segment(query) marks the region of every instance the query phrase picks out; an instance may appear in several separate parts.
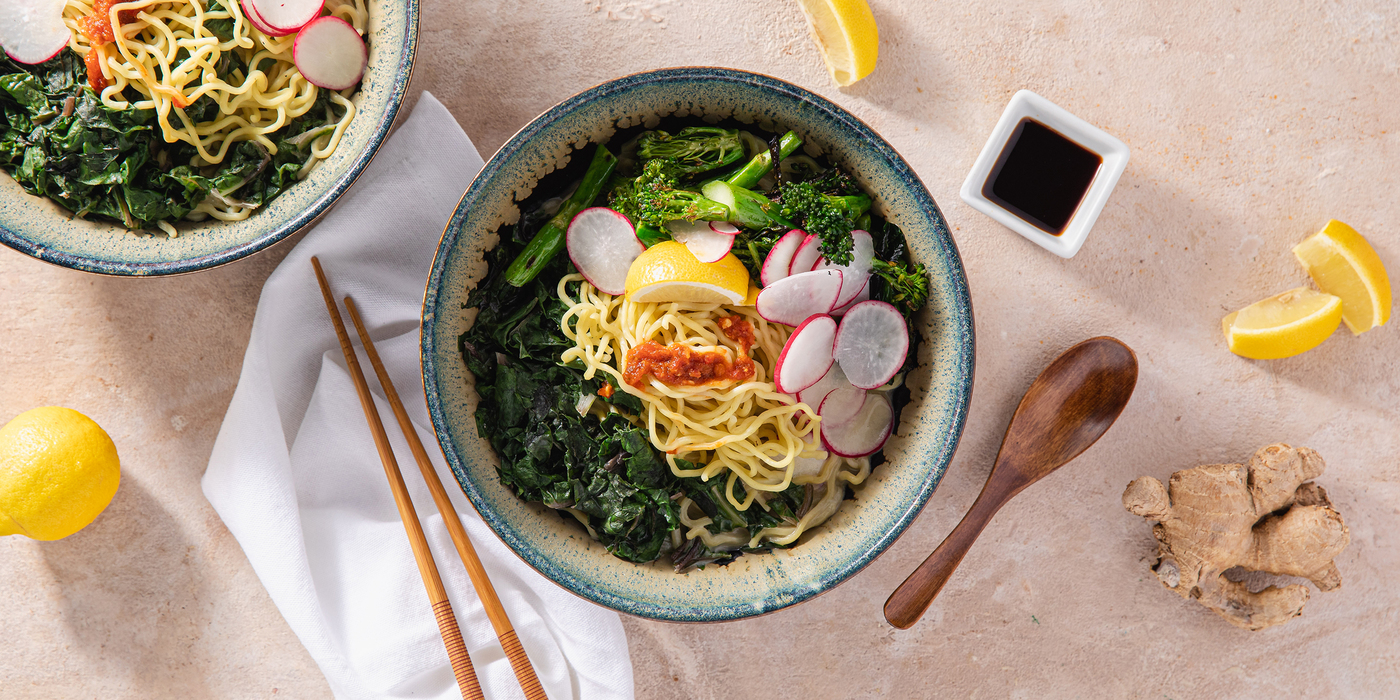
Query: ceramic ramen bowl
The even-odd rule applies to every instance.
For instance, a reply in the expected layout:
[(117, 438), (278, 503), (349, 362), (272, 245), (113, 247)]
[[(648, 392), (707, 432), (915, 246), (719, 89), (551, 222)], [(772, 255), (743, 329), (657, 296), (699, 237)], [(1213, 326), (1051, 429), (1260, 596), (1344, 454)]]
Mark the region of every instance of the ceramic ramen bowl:
[(368, 62), (359, 94), (354, 99), (358, 111), (336, 151), (306, 178), (243, 221), (185, 223), (178, 238), (134, 233), (110, 222), (73, 219), (72, 214), (48, 199), (28, 194), (8, 174), (0, 173), (0, 243), (50, 263), (79, 270), (110, 275), (155, 276), (195, 272), (231, 262), (276, 244), (317, 220), (352, 185), (386, 139), (406, 94), (417, 48), (419, 0), (370, 0), (367, 32)]
[[(485, 521), (521, 558), (545, 576), (585, 599), (636, 616), (675, 621), (723, 621), (763, 614), (807, 600), (841, 583), (870, 563), (903, 533), (930, 497), (949, 464), (963, 428), (972, 386), (974, 354), (973, 317), (961, 260), (938, 207), (911, 168), (886, 141), (842, 108), (802, 88), (762, 75), (715, 68), (679, 68), (644, 73), (611, 81), (565, 100), (527, 125), (496, 153), (472, 183), (444, 232), (426, 289), (422, 323), (422, 359), (427, 402), (439, 441), (458, 481)], [(672, 116), (734, 118), (777, 133), (790, 128), (854, 175), (875, 198), (877, 210), (903, 229), (914, 257), (926, 265), (932, 277), (930, 303), (919, 319), (919, 368), (908, 377), (913, 395), (895, 435), (884, 448), (887, 459), (830, 520), (805, 535), (795, 548), (739, 557), (731, 564), (675, 573), (665, 558), (645, 566), (614, 558), (577, 524), (540, 505), (523, 502), (498, 480), (497, 459), (489, 443), (478, 434), (473, 414), (478, 400), (459, 350), (458, 338), (470, 325), (463, 303), (486, 271), (482, 253), (495, 245), (497, 228), (518, 216), (517, 202), (527, 198), (541, 177), (566, 163), (590, 142), (606, 142), (617, 129)]]

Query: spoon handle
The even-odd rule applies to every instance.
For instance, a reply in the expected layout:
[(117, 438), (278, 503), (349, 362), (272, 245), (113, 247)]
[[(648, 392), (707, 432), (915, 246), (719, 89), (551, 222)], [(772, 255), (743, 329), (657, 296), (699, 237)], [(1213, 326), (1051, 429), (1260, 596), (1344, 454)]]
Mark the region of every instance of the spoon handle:
[(1005, 502), (1006, 498), (1003, 492), (990, 496), (985, 487), (972, 506), (955, 528), (921, 565), (891, 594), (884, 607), (884, 615), (888, 622), (896, 628), (907, 629), (917, 622), (946, 583), (986, 525)]

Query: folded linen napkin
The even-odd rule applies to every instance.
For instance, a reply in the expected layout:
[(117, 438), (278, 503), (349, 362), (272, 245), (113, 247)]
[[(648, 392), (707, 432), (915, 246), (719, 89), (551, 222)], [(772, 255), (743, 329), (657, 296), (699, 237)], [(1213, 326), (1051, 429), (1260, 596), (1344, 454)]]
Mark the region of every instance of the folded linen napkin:
[[(204, 493), (242, 547), (272, 599), (324, 673), (337, 699), (460, 697), (427, 596), (309, 261), (314, 254), (323, 262), (337, 297), (353, 295), (391, 376), (430, 453), (541, 682), (551, 698), (632, 698), (634, 684), (625, 636), (617, 614), (577, 598), (543, 578), (514, 555), (476, 515), (438, 453), (423, 399), (419, 359), (419, 322), (423, 289), (442, 229), (483, 161), (448, 111), (431, 94), (423, 93), (410, 119), (386, 143), (353, 190), (297, 246), (268, 279), (261, 294), (240, 379), (202, 481)], [(368, 377), (484, 691), (489, 698), (524, 697), (371, 371)]]

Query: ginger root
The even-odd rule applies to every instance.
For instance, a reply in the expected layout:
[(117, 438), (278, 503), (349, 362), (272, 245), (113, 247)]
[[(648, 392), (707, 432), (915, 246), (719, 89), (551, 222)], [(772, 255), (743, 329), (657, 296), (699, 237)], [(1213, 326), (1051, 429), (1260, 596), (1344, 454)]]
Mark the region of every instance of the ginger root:
[(1250, 592), (1246, 583), (1227, 579), (1224, 573), (1233, 567), (1307, 579), (1324, 592), (1340, 587), (1340, 573), (1332, 560), (1349, 544), (1349, 531), (1320, 486), (1310, 482), (1326, 469), (1322, 458), (1310, 448), (1276, 444), (1258, 450), (1247, 464), (1206, 465), (1173, 473), (1168, 488), (1155, 478), (1142, 476), (1129, 484), (1122, 497), (1125, 508), (1132, 513), (1158, 522), (1153, 531), (1159, 545), (1158, 562), (1152, 567), (1162, 584), (1187, 599), (1193, 598), (1238, 627), (1255, 631), (1283, 623), (1299, 615), (1310, 594), (1306, 585), (1270, 586), (1257, 593)]

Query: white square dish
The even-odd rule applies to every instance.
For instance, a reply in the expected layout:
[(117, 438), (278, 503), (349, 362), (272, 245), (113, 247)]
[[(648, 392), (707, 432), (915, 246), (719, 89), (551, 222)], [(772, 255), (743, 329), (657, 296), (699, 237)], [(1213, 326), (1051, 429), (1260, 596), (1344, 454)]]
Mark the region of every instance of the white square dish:
[[(1063, 258), (1071, 258), (1078, 252), (1128, 163), (1129, 149), (1122, 141), (1033, 92), (1021, 89), (1015, 94), (1002, 114), (961, 189), (961, 197), (969, 205), (1038, 245)], [(984, 188), (1003, 151), (1024, 119), (1034, 120), (1101, 158), (1101, 163), (1062, 232), (1057, 235), (1035, 225), (987, 197)]]

